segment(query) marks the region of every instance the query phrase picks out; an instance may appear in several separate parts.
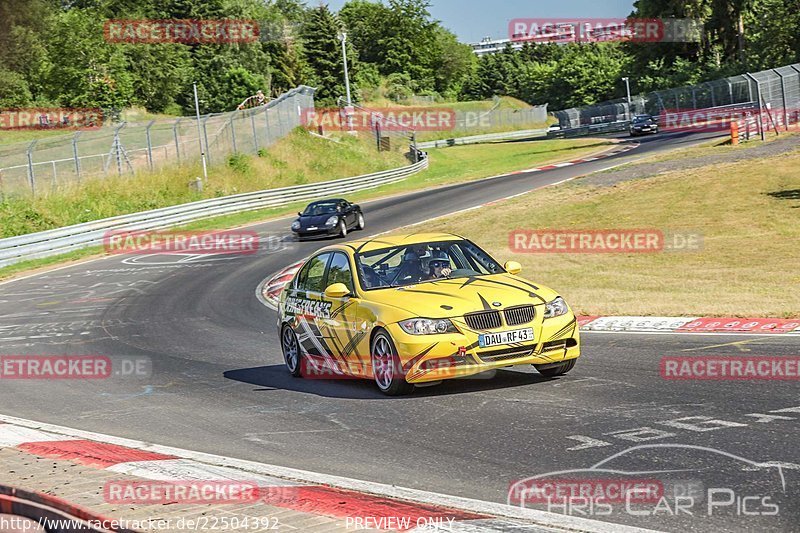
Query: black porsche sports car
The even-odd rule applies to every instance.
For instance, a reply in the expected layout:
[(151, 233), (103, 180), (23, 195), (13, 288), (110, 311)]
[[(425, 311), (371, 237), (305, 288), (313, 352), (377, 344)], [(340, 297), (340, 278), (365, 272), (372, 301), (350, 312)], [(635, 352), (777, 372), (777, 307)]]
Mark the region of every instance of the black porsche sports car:
[(345, 237), (350, 229), (361, 230), (365, 225), (365, 220), (360, 206), (343, 199), (330, 199), (314, 202), (308, 205), (303, 212), (298, 213), (299, 217), (291, 226), (292, 232), (300, 239), (308, 237), (317, 237), (335, 235)]
[(630, 135), (635, 136), (649, 134), (657, 134), (659, 130), (658, 122), (650, 115), (637, 115), (633, 117), (630, 126)]

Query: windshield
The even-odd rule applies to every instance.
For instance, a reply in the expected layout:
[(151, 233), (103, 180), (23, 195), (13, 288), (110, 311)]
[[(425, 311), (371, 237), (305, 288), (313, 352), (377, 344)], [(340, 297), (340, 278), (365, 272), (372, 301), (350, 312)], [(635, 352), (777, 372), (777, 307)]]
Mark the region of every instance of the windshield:
[(337, 202), (327, 202), (325, 203), (318, 203), (309, 205), (303, 213), (303, 216), (319, 216), (329, 214), (333, 214), (337, 212)]
[(653, 119), (649, 116), (635, 116), (633, 120), (634, 123), (644, 123), (649, 122)]
[(495, 274), (504, 271), (490, 255), (468, 240), (432, 242), (387, 248), (355, 255), (362, 288), (368, 290), (406, 286), (421, 283), (434, 282), (438, 280)]

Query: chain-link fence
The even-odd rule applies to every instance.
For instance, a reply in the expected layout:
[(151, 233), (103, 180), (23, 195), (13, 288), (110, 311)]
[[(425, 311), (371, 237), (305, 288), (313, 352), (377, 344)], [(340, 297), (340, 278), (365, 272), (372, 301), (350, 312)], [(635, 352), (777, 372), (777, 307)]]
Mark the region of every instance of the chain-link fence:
[(419, 162), (419, 155), (416, 148), (416, 131), (408, 125), (394, 119), (392, 111), (388, 109), (373, 109), (365, 108), (357, 104), (351, 104), (348, 108), (345, 104), (342, 108), (324, 110), (320, 116), (306, 116), (306, 128), (321, 134), (328, 135), (334, 132), (339, 135), (354, 135), (364, 142), (373, 144), (378, 152), (387, 152), (391, 151), (406, 154), (412, 162)]
[(681, 88), (664, 90), (636, 96), (631, 98), (630, 111), (626, 99), (618, 99), (591, 106), (562, 110), (554, 113), (562, 128), (581, 128), (594, 125), (627, 122), (633, 115), (642, 114), (657, 116), (678, 111), (703, 110), (728, 107), (753, 114), (759, 133), (771, 129), (777, 131), (797, 125), (800, 120), (800, 63), (755, 73), (749, 73)]
[(261, 106), (231, 112), (210, 114), (200, 117), (199, 121), (192, 117), (184, 117), (173, 120), (142, 123), (122, 123), (109, 127), (44, 138), (31, 142), (0, 146), (0, 194), (27, 191), (33, 193), (56, 189), (63, 184), (77, 182), (86, 177), (117, 175), (156, 170), (169, 165), (199, 162), (203, 150), (210, 164), (220, 163), (233, 152), (255, 153), (281, 139), (302, 123), (302, 110), (313, 109), (315, 88), (300, 86)]

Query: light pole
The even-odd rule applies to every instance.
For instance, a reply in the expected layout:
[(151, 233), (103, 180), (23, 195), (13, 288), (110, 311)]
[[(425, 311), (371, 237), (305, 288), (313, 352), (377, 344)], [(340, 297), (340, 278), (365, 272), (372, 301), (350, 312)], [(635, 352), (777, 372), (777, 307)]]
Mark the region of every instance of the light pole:
[(622, 80), (625, 81), (626, 86), (627, 100), (627, 116), (629, 122), (631, 119), (631, 100), (630, 87), (629, 78), (627, 77), (623, 77)]
[(344, 67), (344, 73), (346, 89), (347, 107), (351, 106), (352, 104), (350, 86), (349, 80), (348, 67), (346, 47), (347, 34), (343, 32), (338, 36), (342, 44), (342, 48)]
[(202, 162), (203, 173), (204, 183), (207, 183), (207, 173), (206, 154), (204, 148), (203, 141), (201, 133), (200, 118), (199, 105), (197, 89), (196, 83), (193, 83), (193, 88), (195, 104), (196, 114), (197, 127), (198, 139), (200, 147)]
[(348, 69), (346, 46), (347, 34), (343, 32), (338, 35), (342, 45), (342, 49), (344, 69), (344, 74), (346, 89), (346, 96), (347, 106), (345, 110), (349, 132), (352, 131), (352, 103)]

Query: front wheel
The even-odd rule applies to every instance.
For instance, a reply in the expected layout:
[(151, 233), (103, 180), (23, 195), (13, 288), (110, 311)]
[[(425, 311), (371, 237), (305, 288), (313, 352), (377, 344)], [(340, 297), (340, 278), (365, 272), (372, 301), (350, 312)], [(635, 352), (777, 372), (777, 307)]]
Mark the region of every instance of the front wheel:
[(339, 236), (344, 238), (347, 234), (348, 230), (347, 231), (347, 226), (344, 220), (341, 220), (339, 224)]
[(575, 365), (578, 358), (574, 358), (555, 366), (547, 365), (533, 365), (539, 373), (545, 377), (555, 377), (568, 373)]
[(300, 347), (295, 333), (288, 325), (283, 328), (281, 335), (281, 344), (284, 358), (287, 368), (294, 377), (302, 377), (302, 371)]
[(397, 351), (391, 338), (386, 331), (381, 331), (375, 335), (371, 345), (371, 359), (373, 375), (376, 383), (381, 392), (389, 396), (397, 396), (409, 394), (413, 391), (414, 386), (406, 381)]

